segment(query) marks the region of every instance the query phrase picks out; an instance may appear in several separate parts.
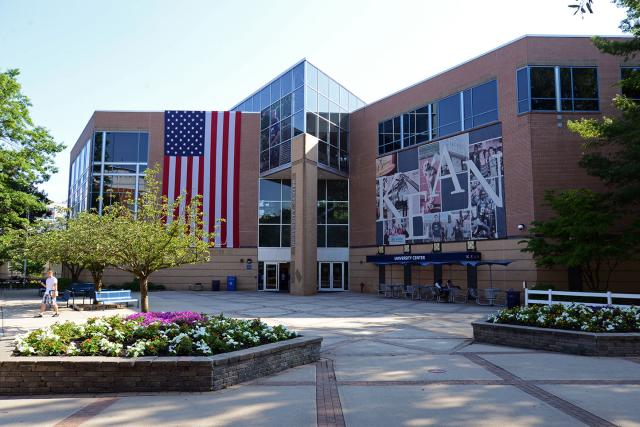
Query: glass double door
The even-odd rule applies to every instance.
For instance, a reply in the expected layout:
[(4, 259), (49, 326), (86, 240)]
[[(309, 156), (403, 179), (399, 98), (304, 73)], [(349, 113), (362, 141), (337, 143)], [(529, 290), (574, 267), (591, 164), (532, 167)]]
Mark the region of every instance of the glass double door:
[(346, 263), (342, 262), (318, 262), (318, 291), (339, 291), (346, 289), (346, 283), (348, 279), (347, 272), (345, 267)]
[(289, 282), (290, 278), (289, 273), (289, 263), (268, 262), (264, 262), (262, 266), (261, 266), (263, 270), (260, 275), (262, 282), (262, 290), (267, 291), (289, 291)]

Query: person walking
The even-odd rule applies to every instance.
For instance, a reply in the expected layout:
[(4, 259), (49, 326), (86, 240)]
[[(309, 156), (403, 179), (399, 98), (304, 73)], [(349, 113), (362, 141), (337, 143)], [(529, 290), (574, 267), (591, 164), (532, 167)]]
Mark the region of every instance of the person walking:
[(56, 300), (58, 293), (58, 281), (54, 274), (53, 270), (47, 270), (47, 278), (44, 285), (40, 284), (45, 287), (45, 291), (40, 305), (40, 313), (34, 317), (42, 317), (47, 305), (51, 305), (54, 311), (53, 317), (58, 317), (59, 315), (58, 306)]

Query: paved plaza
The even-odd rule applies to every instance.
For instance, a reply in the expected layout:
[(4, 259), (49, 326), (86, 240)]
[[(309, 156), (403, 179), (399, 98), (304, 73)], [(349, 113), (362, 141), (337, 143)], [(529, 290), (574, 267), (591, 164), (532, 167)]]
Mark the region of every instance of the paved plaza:
[[(151, 307), (153, 311), (191, 310), (246, 318), (259, 317), (268, 323), (282, 323), (304, 335), (323, 336), (322, 359), (317, 364), (294, 368), (274, 376), (238, 385), (222, 391), (202, 393), (162, 393), (18, 397), (0, 399), (0, 424), (4, 426), (25, 425), (95, 426), (110, 425), (317, 426), (433, 426), (437, 425), (476, 426), (554, 426), (599, 425), (640, 426), (640, 358), (603, 358), (583, 357), (472, 343), (471, 322), (482, 318), (496, 309), (468, 304), (441, 304), (391, 299), (353, 293), (322, 294), (311, 297), (298, 297), (284, 294), (245, 292), (159, 292), (151, 294)], [(5, 339), (24, 331), (57, 321), (48, 315), (42, 319), (34, 319), (38, 301), (35, 291), (7, 291), (5, 295), (4, 324)], [(60, 320), (81, 320), (97, 315), (125, 314), (133, 310), (112, 310), (104, 312), (78, 312), (62, 309)]]

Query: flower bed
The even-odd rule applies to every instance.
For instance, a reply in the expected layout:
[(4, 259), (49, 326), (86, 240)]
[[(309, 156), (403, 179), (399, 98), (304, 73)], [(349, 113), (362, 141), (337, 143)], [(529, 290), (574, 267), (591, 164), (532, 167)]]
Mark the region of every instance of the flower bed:
[(592, 307), (581, 304), (575, 304), (568, 306), (558, 304), (554, 305), (519, 307), (504, 309), (488, 317), (488, 322), (492, 323), (518, 325), (545, 328), (571, 330), (587, 332), (609, 333), (624, 332), (640, 332), (640, 307), (619, 308), (615, 307)]
[(138, 313), (125, 318), (118, 316), (89, 319), (86, 324), (78, 324), (71, 322), (57, 323), (49, 327), (41, 328), (19, 336), (15, 340), (14, 354), (21, 356), (100, 356), (123, 357), (156, 356), (207, 356), (239, 350), (290, 339), (297, 336), (295, 332), (288, 331), (286, 327), (281, 325), (271, 327), (257, 319), (247, 320), (227, 318), (222, 315), (214, 316), (192, 312), (166, 312), (164, 313)]

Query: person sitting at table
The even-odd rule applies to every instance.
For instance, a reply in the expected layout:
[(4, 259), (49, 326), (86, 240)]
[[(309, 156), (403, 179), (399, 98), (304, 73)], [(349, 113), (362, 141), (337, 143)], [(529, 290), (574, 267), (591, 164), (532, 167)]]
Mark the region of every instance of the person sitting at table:
[(437, 281), (435, 284), (435, 288), (436, 288), (441, 298), (441, 299), (448, 300), (450, 291), (450, 288), (447, 282), (443, 283), (443, 285), (440, 285)]

